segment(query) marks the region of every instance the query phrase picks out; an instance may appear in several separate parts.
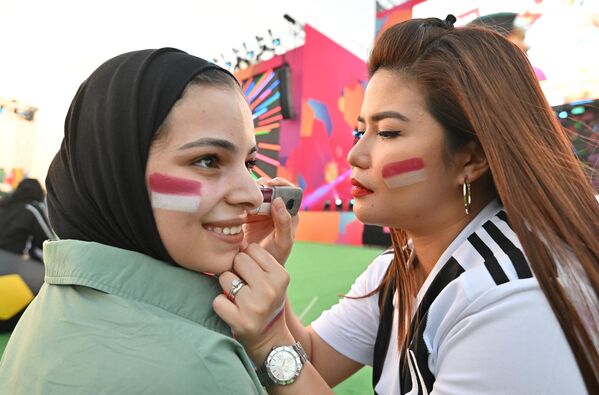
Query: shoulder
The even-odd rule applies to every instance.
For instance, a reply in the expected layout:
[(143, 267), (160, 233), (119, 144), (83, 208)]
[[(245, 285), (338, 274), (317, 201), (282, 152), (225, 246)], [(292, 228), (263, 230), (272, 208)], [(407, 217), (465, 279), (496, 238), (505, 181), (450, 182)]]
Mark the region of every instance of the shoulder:
[[(41, 386), (51, 393), (52, 382), (68, 383), (75, 393), (87, 393), (102, 385), (109, 392), (130, 388), (137, 392), (180, 394), (193, 393), (228, 393), (251, 394), (260, 393), (253, 371), (242, 348), (235, 340), (185, 319), (166, 314), (160, 309), (84, 287), (73, 286), (45, 287), (24, 316), (14, 335), (14, 350), (9, 348), (1, 370), (11, 370), (16, 389), (26, 381), (28, 386)], [(67, 314), (63, 314), (61, 320), (52, 319), (57, 310), (48, 305), (60, 298), (71, 301), (70, 294), (79, 293), (81, 303), (73, 303)], [(77, 331), (78, 337), (65, 339), (59, 333)], [(45, 373), (33, 378), (25, 372), (40, 371)], [(108, 382), (98, 377), (100, 371), (102, 377), (111, 377)], [(97, 298), (102, 298), (106, 303), (97, 303)], [(107, 303), (113, 307), (109, 309), (102, 307)], [(35, 330), (41, 327), (45, 328), (41, 333)], [(40, 349), (44, 350), (43, 356), (38, 354)], [(82, 354), (81, 350), (90, 350)]]
[[(173, 357), (182, 362), (179, 367), (181, 382), (186, 382), (186, 389), (181, 393), (225, 393), (248, 394), (260, 393), (260, 385), (251, 361), (240, 344), (232, 338), (197, 325), (183, 322), (173, 328), (173, 336), (178, 336), (180, 340), (177, 345), (179, 352), (170, 351)], [(181, 359), (181, 355), (187, 354), (189, 359), (185, 358)]]
[[(466, 316), (492, 310), (516, 318), (515, 312), (510, 313), (509, 307), (505, 309), (501, 306), (513, 306), (523, 303), (532, 303), (532, 307), (545, 311), (547, 303), (533, 274), (518, 238), (509, 225), (504, 211), (501, 211), (473, 231), (455, 251), (450, 259), (446, 264), (446, 268), (452, 266), (453, 270), (441, 270), (433, 282), (446, 284), (430, 304), (427, 327), (427, 332), (437, 338)], [(452, 275), (452, 278), (443, 279), (443, 275)]]
[(504, 211), (502, 210), (494, 216), (484, 222), (465, 238), (464, 242), (455, 250), (452, 256), (453, 263), (461, 273), (449, 285), (446, 290), (449, 291), (453, 288), (460, 289), (467, 304), (487, 292), (496, 291), (501, 288), (512, 288), (523, 280), (534, 279), (526, 283), (532, 286), (536, 285), (532, 271), (519, 240), (517, 236), (510, 226)]
[(369, 264), (367, 268), (356, 280), (354, 285), (360, 285), (361, 290), (369, 292), (378, 287), (388, 270), (394, 257), (394, 253), (393, 249), (388, 249), (379, 255)]

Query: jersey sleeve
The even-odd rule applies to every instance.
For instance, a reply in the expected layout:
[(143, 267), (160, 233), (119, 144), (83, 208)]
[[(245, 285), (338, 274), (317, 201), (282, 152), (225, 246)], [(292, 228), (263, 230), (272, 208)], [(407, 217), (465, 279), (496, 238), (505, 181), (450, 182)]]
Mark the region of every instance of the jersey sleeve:
[(586, 390), (571, 350), (558, 322), (535, 279), (530, 278), (494, 288), (474, 300), (459, 314), (446, 331), (440, 331), (434, 343), (436, 348), (429, 363), (436, 377), (432, 393), (436, 395), (513, 394), (585, 394)]
[(350, 359), (365, 365), (372, 365), (374, 347), (379, 324), (380, 314), (378, 303), (378, 292), (366, 298), (354, 298), (366, 295), (375, 289), (381, 282), (393, 257), (393, 253), (386, 253), (376, 258), (362, 274), (355, 281), (347, 295), (352, 298), (344, 297), (335, 305), (321, 314), (311, 325), (315, 332), (329, 345), (337, 351)]

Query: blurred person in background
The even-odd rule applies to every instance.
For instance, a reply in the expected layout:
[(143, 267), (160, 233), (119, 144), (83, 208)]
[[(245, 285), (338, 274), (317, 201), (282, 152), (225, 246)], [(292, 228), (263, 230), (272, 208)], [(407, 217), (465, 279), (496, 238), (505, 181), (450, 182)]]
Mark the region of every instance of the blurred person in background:
[[(470, 22), (469, 25), (480, 26), (490, 29), (500, 34), (518, 46), (524, 53), (528, 52), (529, 48), (528, 44), (526, 42), (526, 29), (516, 24), (518, 14), (510, 12), (502, 12), (481, 16)], [(543, 72), (538, 68), (533, 66), (534, 71), (536, 76), (539, 81), (545, 80), (546, 78)]]
[(526, 53), (529, 48), (525, 42), (526, 32), (524, 28), (516, 26), (515, 22), (518, 15), (517, 13), (507, 12), (500, 12), (502, 13), (497, 13), (481, 16), (471, 21), (469, 24), (474, 25), (482, 26), (497, 32), (502, 35), (515, 44)]
[(21, 255), (25, 258), (31, 258), (43, 262), (42, 246), (44, 241), (54, 237), (48, 222), (44, 203), (45, 193), (38, 180), (27, 178), (20, 182), (13, 193), (0, 199), (0, 249)]

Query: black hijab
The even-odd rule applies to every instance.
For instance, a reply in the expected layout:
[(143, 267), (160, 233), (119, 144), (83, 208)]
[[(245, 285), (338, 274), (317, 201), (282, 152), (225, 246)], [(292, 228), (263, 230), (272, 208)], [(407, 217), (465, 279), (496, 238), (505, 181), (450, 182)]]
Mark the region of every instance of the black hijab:
[(161, 260), (172, 262), (159, 236), (153, 216), (145, 181), (145, 170), (150, 146), (154, 135), (174, 104), (181, 96), (186, 85), (197, 75), (210, 69), (221, 69), (214, 64), (173, 48), (164, 48), (156, 50), (143, 50), (122, 54), (105, 62), (81, 85), (69, 109), (65, 123), (65, 135), (61, 146), (50, 166), (46, 182), (50, 223), (60, 239), (75, 239), (95, 242), (139, 252)]

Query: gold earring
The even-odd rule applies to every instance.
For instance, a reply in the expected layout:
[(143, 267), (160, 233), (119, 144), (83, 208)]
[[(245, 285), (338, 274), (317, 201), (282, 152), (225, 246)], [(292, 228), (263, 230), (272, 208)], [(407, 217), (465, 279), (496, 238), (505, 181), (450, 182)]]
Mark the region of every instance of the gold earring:
[(467, 176), (465, 176), (464, 179), (463, 188), (464, 208), (465, 213), (468, 215), (470, 211), (471, 203), (471, 184), (467, 182)]

